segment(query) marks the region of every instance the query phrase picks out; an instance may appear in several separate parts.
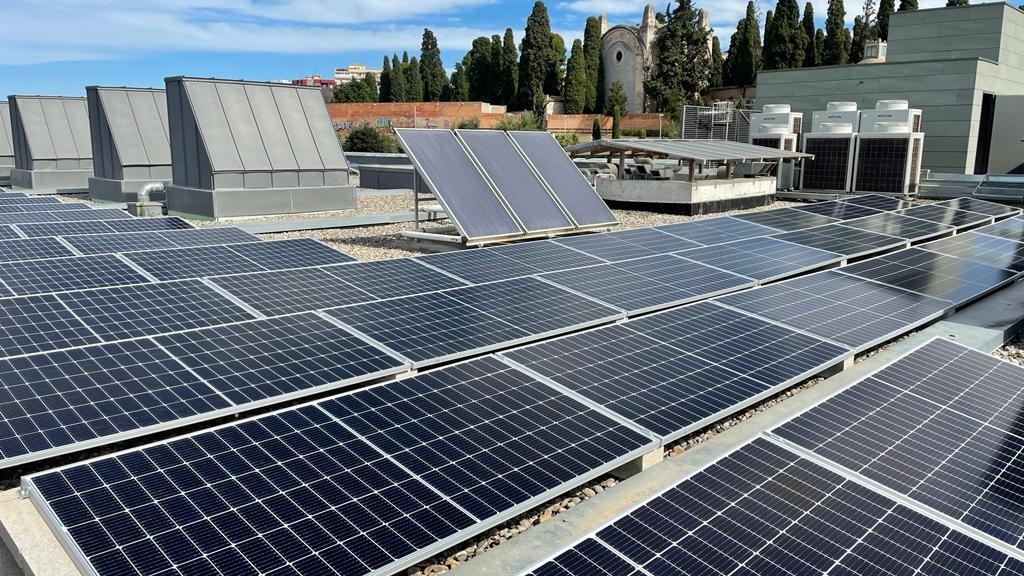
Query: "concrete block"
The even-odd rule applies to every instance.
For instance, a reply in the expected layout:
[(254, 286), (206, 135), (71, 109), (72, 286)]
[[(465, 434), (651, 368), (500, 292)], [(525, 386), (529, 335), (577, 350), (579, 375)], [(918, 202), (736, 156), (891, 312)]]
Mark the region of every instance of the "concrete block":
[(657, 464), (661, 463), (664, 459), (665, 450), (663, 446), (658, 446), (657, 448), (611, 471), (611, 474), (617, 478), (624, 479), (634, 476), (649, 469)]
[(205, 190), (169, 185), (166, 192), (168, 214), (200, 219), (214, 219), (275, 214), (287, 214), (322, 211), (352, 209), (356, 207), (355, 187), (350, 186), (334, 187), (245, 189), (223, 190)]
[[(165, 186), (170, 184), (170, 180), (152, 180), (148, 179), (131, 181), (127, 180), (115, 180), (91, 177), (88, 184), (90, 200), (102, 202), (114, 202), (118, 203), (135, 202), (137, 197), (137, 192), (142, 186), (154, 182), (163, 182)], [(150, 194), (151, 201), (158, 202), (163, 202), (166, 198), (164, 191)]]
[(11, 182), (13, 187), (44, 189), (69, 190), (82, 190), (88, 188), (88, 181), (92, 174), (92, 170), (56, 170), (52, 171), (32, 170), (24, 170), (16, 168), (11, 171)]

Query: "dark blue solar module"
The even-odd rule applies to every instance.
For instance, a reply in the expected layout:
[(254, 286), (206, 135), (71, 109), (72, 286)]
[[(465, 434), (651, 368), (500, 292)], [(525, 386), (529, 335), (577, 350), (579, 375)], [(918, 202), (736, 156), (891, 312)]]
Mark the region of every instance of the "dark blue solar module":
[(916, 242), (953, 233), (956, 229), (952, 226), (902, 215), (895, 213), (888, 212), (854, 220), (844, 221), (840, 225), (872, 232), (902, 238), (912, 242)]
[(6, 225), (0, 225), (0, 239), (12, 239), (23, 238), (12, 226)]
[(1024, 563), (891, 499), (763, 439), (758, 438), (613, 520), (568, 550), (559, 552), (529, 573), (538, 576), (589, 576), (597, 574), (630, 574), (642, 567), (643, 574), (762, 575), (790, 574), (887, 575), (929, 574), (934, 575), (1007, 576), (1024, 574)]
[(843, 202), (833, 201), (828, 201), (793, 207), (796, 209), (840, 220), (847, 220), (871, 215), (880, 213), (882, 211), (872, 208)]
[(999, 219), (1011, 216), (1015, 216), (1021, 214), (1021, 208), (1009, 206), (970, 197), (961, 197), (937, 203), (938, 206), (947, 206), (955, 209), (960, 210), (989, 215)]
[(883, 211), (893, 211), (912, 207), (916, 205), (911, 201), (883, 195), (873, 194), (866, 194), (862, 195), (840, 195), (838, 201), (855, 205), (868, 207)]
[(178, 229), (156, 232), (156, 234), (170, 242), (175, 246), (182, 247), (234, 244), (262, 241), (259, 237), (235, 227), (212, 227), (208, 228), (188, 229)]
[(617, 238), (607, 233), (597, 233), (560, 238), (553, 241), (559, 244), (576, 249), (584, 253), (609, 262), (616, 262), (640, 257), (656, 255), (662, 252), (657, 249), (653, 249), (621, 238)]
[(679, 252), (677, 255), (702, 264), (715, 267), (760, 281), (765, 282), (790, 276), (805, 271), (819, 268), (840, 262), (844, 259), (844, 255), (765, 237), (755, 238)]
[[(211, 282), (261, 313), (270, 316), (315, 310), (375, 300), (373, 296), (356, 288), (325, 268), (302, 269), (222, 276), (210, 278)], [(354, 263), (344, 266), (361, 266), (364, 264)]]
[(56, 296), (82, 321), (106, 341), (179, 331), (252, 319), (254, 316), (213, 289), (197, 280), (186, 280), (104, 288), (60, 294)]
[(605, 261), (551, 241), (531, 241), (522, 243), (498, 246), (490, 248), (448, 252), (415, 258), (416, 260), (475, 284), (501, 280), (505, 280), (548, 272), (572, 269), (604, 262)]
[(780, 234), (772, 236), (776, 239), (843, 255), (849, 258), (861, 257), (908, 246), (906, 240), (872, 232), (835, 225), (827, 225), (820, 227)]
[(1016, 242), (999, 237), (978, 233), (981, 231), (973, 231), (921, 245), (923, 249), (961, 258), (1019, 272), (1024, 272), (1024, 242)]
[(921, 206), (895, 212), (897, 214), (952, 226), (958, 229), (971, 227), (993, 222), (993, 216), (960, 210), (947, 206), (933, 204)]
[(260, 271), (267, 270), (262, 266), (241, 256), (226, 246), (206, 246), (163, 250), (154, 250), (125, 253), (125, 257), (158, 280), (169, 280), (193, 278)]
[[(0, 205), (50, 205), (62, 205), (61, 200), (54, 196), (39, 196), (29, 197), (22, 193), (13, 193), (8, 191), (0, 193)], [(46, 208), (41, 206), (40, 209)], [(89, 206), (82, 204), (84, 206)]]
[(36, 260), (74, 256), (77, 255), (59, 241), (53, 238), (30, 238), (28, 239), (17, 239), (0, 241), (0, 263), (30, 260)]
[(612, 263), (543, 275), (542, 278), (597, 299), (631, 313), (653, 310), (713, 296), (719, 294), (753, 286), (753, 280), (671, 255), (665, 254), (616, 263)]
[(34, 212), (52, 212), (70, 210), (90, 210), (91, 206), (81, 203), (34, 204), (21, 202), (19, 203), (0, 203), (0, 214), (4, 214)]
[(94, 209), (90, 210), (74, 210), (29, 212), (0, 214), (0, 224), (18, 224), (64, 222), (89, 221), (104, 221), (118, 219), (131, 219), (132, 217), (122, 210), (112, 209)]
[(194, 227), (183, 219), (176, 217), (166, 217), (164, 218), (136, 218), (124, 220), (116, 220), (104, 222), (110, 227), (111, 231), (118, 232), (132, 232), (151, 231), (168, 230), (191, 229)]
[(314, 313), (304, 314), (251, 321), (155, 337), (156, 342), (235, 404), (243, 404), (312, 393), (325, 388), (353, 384), (407, 370), (408, 365)]
[(328, 574), (361, 575), (377, 570), (386, 573), (400, 571), (418, 550), (447, 541), (474, 524), (475, 520), (315, 405), (306, 405), (34, 476), (25, 481), (67, 532), (61, 532), (66, 543), (79, 551), (92, 570), (103, 576), (131, 573), (158, 574), (172, 569), (183, 574)]
[(135, 340), (0, 360), (0, 454), (6, 467), (16, 460), (32, 460), (62, 451), (81, 449), (83, 443), (109, 439), (119, 434), (135, 434), (145, 428), (173, 422), (230, 407), (226, 400), (150, 340)]
[[(85, 222), (64, 222), (29, 224), (21, 224), (16, 226), (26, 237), (40, 237), (67, 236), (85, 234), (103, 234), (110, 233), (114, 231), (107, 222), (101, 221), (89, 221)], [(144, 222), (150, 219), (144, 219), (139, 222)]]
[(939, 338), (932, 341), (869, 376), (807, 412), (774, 430), (774, 434), (1019, 549), (1024, 551), (1024, 505), (1019, 497), (1023, 479), (1021, 453), (1024, 448), (1024, 425), (1019, 418), (1024, 405), (1024, 368)]
[(717, 217), (704, 220), (690, 221), (655, 227), (657, 229), (703, 245), (714, 245), (753, 237), (766, 236), (778, 233), (778, 230), (730, 217)]
[(327, 313), (421, 366), (514, 345), (518, 343), (621, 318), (622, 312), (534, 278), (523, 278), (494, 283), (332, 309)]
[(954, 257), (915, 248), (875, 258), (845, 267), (841, 272), (887, 284), (933, 297), (947, 300), (959, 305), (972, 300), (1013, 280), (1017, 276), (1014, 272)]
[(340, 279), (346, 284), (357, 288), (353, 292), (369, 294), (374, 299), (384, 299), (465, 286), (465, 282), (424, 265), (414, 259), (391, 259), (323, 267), (324, 270)]
[(281, 270), (343, 263), (355, 261), (356, 259), (315, 240), (308, 238), (299, 238), (270, 241), (250, 242), (227, 246), (236, 254), (257, 264), (268, 270)]
[(63, 236), (63, 240), (72, 246), (82, 254), (112, 254), (116, 253), (175, 248), (175, 244), (162, 237), (159, 232), (136, 232), (132, 233), (106, 233)]
[(653, 439), (630, 428), (492, 357), (486, 357), (322, 402), (321, 407), (462, 508), (482, 520), (559, 492), (560, 487), (579, 484), (616, 462), (654, 448)]
[(43, 351), (75, 347), (100, 342), (99, 338), (55, 297), (51, 295), (42, 295), (0, 299), (0, 358)]
[(702, 244), (653, 228), (638, 228), (606, 233), (606, 236), (641, 246), (660, 254), (664, 254), (701, 246)]
[(901, 289), (849, 276), (833, 271), (827, 271), (785, 281), (745, 292), (723, 296), (716, 301), (843, 344), (858, 350), (866, 349), (897, 337), (922, 324), (941, 317), (949, 310), (951, 303)]
[(768, 211), (750, 213), (733, 216), (735, 218), (748, 222), (776, 229), (780, 231), (792, 231), (815, 227), (840, 221), (839, 220), (805, 211), (792, 208), (782, 208)]
[(841, 361), (852, 354), (850, 350), (713, 303), (705, 302), (541, 343), (502, 353), (505, 357), (564, 386), (669, 440), (676, 438)]
[(1004, 220), (975, 230), (979, 233), (996, 236), (1018, 242), (1024, 242), (1024, 218), (1019, 217)]
[(99, 287), (144, 283), (150, 281), (123, 261), (112, 255), (87, 256), (7, 263), (0, 267), (0, 279), (14, 294), (23, 295), (56, 292)]

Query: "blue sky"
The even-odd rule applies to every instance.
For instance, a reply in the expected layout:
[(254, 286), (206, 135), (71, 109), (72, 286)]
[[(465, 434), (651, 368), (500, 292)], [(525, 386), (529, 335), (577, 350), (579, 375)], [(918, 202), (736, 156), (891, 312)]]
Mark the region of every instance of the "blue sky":
[[(499, 33), (512, 26), (518, 43), (533, 1), (500, 2), (489, 0), (229, 0), (1, 0), (0, 21), (4, 23), (3, 48), (0, 52), (0, 99), (9, 94), (48, 94), (83, 95), (86, 84), (161, 87), (166, 76), (184, 75), (271, 80), (298, 78), (314, 72), (328, 77), (336, 67), (358, 62), (379, 67), (383, 54), (405, 50), (418, 55), (422, 29), (429, 26), (438, 37), (446, 67), (452, 68), (477, 36)], [(554, 31), (565, 36), (567, 45), (581, 35), (586, 17), (606, 12), (611, 24), (638, 22), (645, 0), (552, 0), (547, 3)], [(745, 8), (746, 0), (698, 0), (698, 5), (711, 10), (712, 24), (723, 41), (723, 50)], [(816, 14), (823, 19), (826, 0), (814, 0)], [(848, 1), (848, 21), (860, 5)], [(665, 0), (654, 4), (663, 11)]]

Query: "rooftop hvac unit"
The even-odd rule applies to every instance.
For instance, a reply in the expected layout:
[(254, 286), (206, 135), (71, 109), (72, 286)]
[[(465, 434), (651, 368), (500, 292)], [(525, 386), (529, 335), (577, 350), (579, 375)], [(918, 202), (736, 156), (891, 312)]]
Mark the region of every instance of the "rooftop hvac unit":
[[(854, 193), (916, 194), (920, 183), (920, 171), (924, 134), (919, 132), (912, 132), (907, 123), (895, 122), (877, 122), (867, 131), (862, 131), (857, 138), (853, 189)], [(862, 129), (866, 127), (862, 118)]]
[(798, 134), (802, 132), (802, 124), (803, 114), (792, 112), (789, 104), (768, 104), (763, 106), (762, 112), (751, 114), (750, 129), (751, 134), (766, 132), (760, 128), (765, 125), (776, 126), (781, 124), (784, 128), (783, 132)]
[(872, 132), (878, 123), (900, 123), (908, 126), (911, 132), (921, 132), (921, 109), (910, 109), (908, 101), (904, 100), (878, 100), (874, 110), (868, 110), (860, 112), (860, 122), (859, 133)]
[[(798, 134), (790, 132), (791, 124), (767, 123), (763, 122), (756, 124), (757, 131), (755, 131), (755, 121), (752, 117), (750, 144), (794, 152), (797, 151)], [(793, 161), (783, 161), (778, 164), (776, 172), (777, 180), (777, 189), (782, 190), (792, 189), (796, 186), (795, 165)]]
[(826, 107), (826, 111), (816, 111), (812, 113), (812, 122), (810, 132), (814, 133), (829, 132), (822, 129), (822, 124), (849, 124), (852, 128), (851, 132), (857, 132), (860, 125), (860, 118), (861, 112), (857, 110), (857, 102), (829, 102)]
[(806, 190), (837, 192), (846, 192), (850, 190), (854, 167), (854, 154), (857, 137), (853, 130), (853, 124), (847, 122), (827, 123), (815, 123), (815, 132), (803, 135), (803, 152), (814, 155), (814, 159), (805, 159), (801, 173), (801, 189)]

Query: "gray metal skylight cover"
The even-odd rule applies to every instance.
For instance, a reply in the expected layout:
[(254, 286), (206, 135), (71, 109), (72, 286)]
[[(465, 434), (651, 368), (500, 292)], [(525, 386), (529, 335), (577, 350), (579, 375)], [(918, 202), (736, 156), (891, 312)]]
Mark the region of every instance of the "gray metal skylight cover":
[(116, 180), (157, 178), (169, 180), (171, 160), (167, 114), (167, 103), (164, 90), (129, 88), (109, 88), (92, 86), (87, 88), (90, 123), (93, 128), (91, 141), (95, 156), (95, 173), (97, 177)]
[(78, 170), (92, 167), (92, 151), (86, 98), (31, 96), (10, 96), (9, 99), (16, 167), (25, 170)]

